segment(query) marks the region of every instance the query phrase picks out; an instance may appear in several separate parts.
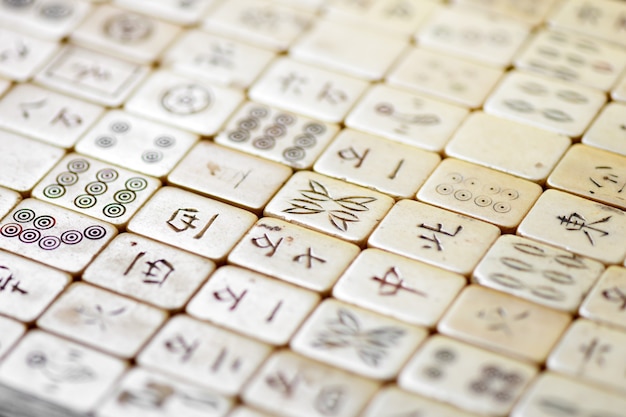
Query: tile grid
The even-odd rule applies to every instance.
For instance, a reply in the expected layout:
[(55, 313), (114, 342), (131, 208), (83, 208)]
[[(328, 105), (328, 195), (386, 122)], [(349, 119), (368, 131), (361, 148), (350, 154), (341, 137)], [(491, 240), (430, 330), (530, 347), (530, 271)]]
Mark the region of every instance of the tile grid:
[[(375, 415), (377, 408), (431, 415), (552, 416), (556, 410), (623, 412), (626, 384), (615, 369), (622, 368), (626, 282), (625, 155), (619, 141), (626, 113), (620, 88), (626, 79), (623, 29), (616, 22), (626, 14), (625, 3), (604, 0), (594, 7), (579, 0), (564, 1), (552, 10), (534, 5), (504, 12), (521, 19), (515, 23), (480, 12), (480, 1), (439, 4), (433, 1), (328, 1), (273, 2), (257, 0), (162, 3), (169, 14), (141, 0), (126, 0), (103, 5), (76, 0), (55, 6), (44, 1), (3, 3), (0, 11), (8, 46), (1, 54), (0, 76), (17, 82), (0, 96), (0, 138), (9, 151), (0, 173), (0, 197), (7, 202), (0, 225), (0, 301), (0, 384), (0, 400), (14, 388), (66, 410), (100, 416), (159, 415), (202, 412), (222, 416)], [(176, 37), (179, 27), (150, 17), (153, 12), (161, 19), (199, 23), (217, 39), (190, 60)], [(55, 54), (36, 37), (68, 38), (68, 45)], [(36, 53), (29, 70), (15, 75), (8, 65)], [(390, 20), (411, 15), (412, 27), (390, 34)], [(555, 142), (541, 154), (539, 141), (525, 143), (524, 137), (535, 133)], [(473, 151), (470, 138), (484, 135), (483, 153)], [(164, 65), (149, 75), (147, 66), (161, 56)], [(566, 390), (580, 392), (585, 404), (563, 395)], [(352, 47), (362, 37), (367, 37), (369, 51)], [(381, 381), (395, 381), (401, 387), (379, 390)], [(52, 274), (57, 282), (44, 284), (36, 274)], [(70, 132), (56, 139), (48, 130), (60, 127)], [(68, 275), (40, 263), (72, 273), (79, 283), (69, 286)], [(376, 24), (384, 35), (356, 28)], [(242, 86), (257, 103), (243, 103)], [(37, 85), (19, 84), (28, 73)], [(414, 165), (424, 172), (408, 181)], [(497, 139), (507, 133), (515, 139), (501, 144)], [(516, 68), (505, 75), (501, 68), (512, 62)], [(471, 84), (483, 93), (466, 96)], [(127, 359), (134, 357), (139, 366), (131, 371)], [(532, 31), (542, 34), (520, 46)], [(64, 106), (55, 107), (55, 96), (63, 96)], [(112, 270), (110, 278), (100, 277), (109, 264)], [(22, 322), (47, 331), (26, 330)], [(276, 51), (290, 54), (269, 61)], [(81, 102), (90, 113), (83, 120)]]

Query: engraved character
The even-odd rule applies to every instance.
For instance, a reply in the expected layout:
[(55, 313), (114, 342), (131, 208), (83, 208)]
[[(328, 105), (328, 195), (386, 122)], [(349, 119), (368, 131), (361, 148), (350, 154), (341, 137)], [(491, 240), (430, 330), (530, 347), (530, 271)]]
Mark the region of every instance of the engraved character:
[(429, 249), (436, 248), (437, 251), (441, 251), (444, 249), (440, 240), (438, 234), (451, 237), (455, 237), (458, 233), (462, 231), (463, 227), (459, 225), (454, 232), (448, 232), (443, 229), (443, 225), (441, 223), (437, 223), (437, 227), (430, 226), (424, 223), (420, 224), (417, 228), (422, 228), (433, 232), (431, 236), (425, 235), (420, 235), (419, 238), (432, 242), (434, 245), (425, 244), (422, 248)]
[(15, 279), (12, 273), (8, 267), (0, 265), (0, 292), (3, 292), (9, 288), (11, 289), (11, 293), (17, 293), (23, 295), (29, 294), (28, 292), (20, 287), (20, 281)]
[[(150, 284), (157, 284), (160, 286), (166, 281), (169, 276), (175, 269), (171, 263), (164, 259), (160, 259), (153, 261), (145, 261), (144, 263), (148, 268), (140, 273), (144, 276), (143, 282)], [(128, 275), (137, 263), (147, 252), (139, 252), (122, 275)]]
[(581, 215), (575, 212), (567, 216), (556, 216), (560, 220), (560, 224), (565, 226), (565, 229), (569, 231), (582, 231), (592, 245), (596, 245), (592, 234), (602, 237), (609, 235), (609, 233), (592, 225), (595, 225), (609, 222), (612, 216), (608, 216), (599, 220), (593, 222), (589, 222)]
[(407, 286), (405, 284), (404, 280), (395, 266), (388, 269), (382, 277), (375, 276), (370, 279), (379, 282), (379, 295), (384, 296), (395, 296), (402, 290), (421, 296), (427, 297), (427, 294)]
[[(183, 232), (189, 229), (195, 229), (198, 227), (194, 223), (201, 220), (196, 215), (199, 211), (194, 208), (181, 208), (174, 211), (167, 222), (168, 226), (178, 233)], [(194, 239), (198, 239), (202, 238), (208, 229), (217, 218), (220, 215), (215, 213), (193, 237)]]

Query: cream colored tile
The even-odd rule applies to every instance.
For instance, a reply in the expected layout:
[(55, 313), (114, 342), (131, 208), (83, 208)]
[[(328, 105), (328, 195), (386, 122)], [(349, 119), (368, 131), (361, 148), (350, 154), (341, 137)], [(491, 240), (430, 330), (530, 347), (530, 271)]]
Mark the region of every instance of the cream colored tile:
[(314, 165), (314, 170), (319, 173), (360, 185), (390, 195), (395, 198), (412, 198), (429, 175), (434, 169), (441, 159), (437, 154), (420, 150), (413, 147), (349, 129), (343, 129), (326, 149)]
[(51, 89), (103, 105), (113, 107), (121, 105), (128, 97), (132, 91), (147, 74), (149, 70), (148, 67), (135, 64), (90, 50), (68, 45), (59, 52), (35, 78), (36, 82)]
[(57, 42), (35, 38), (21, 33), (6, 29), (0, 28), (0, 54), (0, 76), (18, 82), (24, 82), (31, 78), (46, 62), (55, 53), (59, 46)]
[(445, 148), (445, 152), (449, 156), (498, 170), (536, 182), (543, 182), (547, 177), (570, 145), (571, 141), (568, 137), (528, 125), (507, 120), (478, 111), (471, 114), (459, 128)]
[(124, 8), (165, 20), (181, 25), (188, 26), (197, 24), (206, 13), (219, 2), (216, 0), (192, 1), (168, 0), (160, 0), (158, 3), (150, 0), (114, 0), (115, 4), (123, 6)]
[(440, 318), (459, 292), (466, 285), (466, 279), (459, 275), (396, 255), (376, 249), (365, 249), (355, 260), (333, 288), (333, 296), (340, 300), (413, 324), (429, 327), (434, 327)]
[(500, 234), (500, 230), (496, 226), (429, 205), (409, 200), (400, 200), (389, 212), (368, 240), (368, 246), (392, 252), (464, 275), (469, 275), (484, 254)]
[(53, 166), (62, 158), (65, 153), (62, 149), (27, 138), (23, 136), (14, 134), (0, 130), (0, 144), (3, 150), (0, 154), (0, 186), (6, 187), (18, 192), (23, 193), (30, 191)]
[(296, 334), (291, 341), (290, 346), (295, 352), (363, 376), (379, 380), (390, 380), (394, 379), (409, 357), (414, 352), (421, 341), (425, 339), (428, 333), (425, 329), (403, 323), (360, 308), (354, 307), (333, 299), (327, 299), (321, 303)]
[(111, 110), (104, 115), (78, 142), (75, 147), (76, 152), (146, 174), (158, 177), (165, 177), (199, 138), (188, 132), (142, 118), (121, 110)]
[(448, 158), (441, 163), (419, 191), (417, 195), (418, 200), (480, 219), (497, 225), (505, 230), (510, 230), (516, 227), (542, 192), (541, 187), (534, 183), (483, 167), (462, 161)]
[(572, 313), (576, 311), (587, 293), (604, 270), (604, 266), (599, 262), (556, 248), (514, 235), (503, 235), (498, 239), (473, 272), (473, 281), (485, 286), (529, 300), (548, 307)]
[(211, 136), (218, 132), (226, 120), (242, 101), (244, 96), (239, 90), (216, 86), (203, 81), (192, 81), (186, 76), (177, 75), (168, 71), (156, 71), (138, 88), (125, 104), (125, 109), (131, 112), (159, 122), (166, 123), (205, 136)]
[(598, 148), (604, 149), (613, 152), (626, 156), (626, 142), (624, 138), (626, 134), (626, 123), (623, 122), (626, 120), (626, 103), (610, 102), (603, 109), (586, 132), (582, 139), (582, 143)]
[(393, 85), (428, 94), (469, 108), (479, 108), (502, 75), (502, 70), (437, 52), (422, 48), (411, 48), (399, 61), (386, 77), (386, 81)]
[(618, 1), (608, 0), (597, 0), (592, 3), (584, 0), (571, 0), (568, 2), (563, 2), (555, 14), (550, 17), (549, 24), (555, 27), (577, 32), (599, 38), (626, 46), (625, 29), (623, 19), (626, 15), (626, 5)]
[(617, 101), (624, 102), (626, 101), (626, 72), (624, 72), (624, 73), (611, 92), (611, 95), (612, 99)]
[(204, 20), (204, 28), (213, 32), (277, 51), (287, 50), (296, 37), (309, 25), (314, 15), (265, 0), (231, 0), (226, 2), (221, 2)]
[(593, 258), (605, 263), (619, 263), (623, 261), (626, 255), (626, 247), (622, 244), (626, 238), (626, 214), (621, 210), (562, 192), (555, 190), (546, 190), (538, 200), (519, 227), (517, 233), (523, 236), (557, 246), (582, 256)]
[(72, 32), (77, 25), (84, 19), (92, 7), (86, 2), (75, 0), (68, 0), (60, 2), (45, 0), (35, 0), (26, 2), (18, 1), (11, 1), (3, 2), (0, 6), (0, 24), (5, 27), (33, 34), (38, 37), (54, 40), (59, 40)]
[(319, 292), (328, 292), (342, 273), (359, 253), (359, 248), (355, 245), (278, 219), (266, 217), (259, 220), (240, 241), (228, 256), (228, 262), (245, 267), (264, 274)]
[(601, 150), (583, 145), (573, 145), (556, 167), (548, 179), (547, 184), (552, 187), (624, 209), (626, 209), (626, 195), (621, 194), (626, 188), (626, 156), (615, 155), (614, 153)]
[[(299, 38), (289, 50), (290, 55), (296, 59), (343, 73), (352, 76), (368, 80), (380, 80), (400, 54), (409, 44), (408, 40), (385, 31), (372, 31), (372, 27), (325, 19), (318, 19), (312, 28)], [(365, 44), (368, 48), (354, 48), (358, 44)]]
[(24, 322), (33, 322), (71, 281), (70, 275), (10, 253), (0, 250), (0, 313)]
[(265, 208), (264, 214), (309, 227), (349, 241), (358, 244), (362, 244), (377, 225), (393, 204), (393, 199), (383, 194), (361, 187), (326, 177), (316, 173), (302, 171), (295, 174), (274, 197)]
[(319, 295), (270, 278), (252, 271), (234, 266), (224, 266), (217, 270), (186, 307), (186, 312), (197, 318), (207, 320), (219, 325), (273, 345), (286, 345), (301, 323), (315, 307), (320, 299)]
[(51, 204), (34, 199), (26, 199), (17, 205), (0, 223), (0, 248), (74, 274), (79, 273), (112, 238), (116, 235), (117, 231), (114, 226)]
[(132, 358), (166, 320), (166, 314), (160, 310), (104, 290), (82, 283), (75, 283), (68, 288), (46, 311), (37, 321), (37, 325), (41, 328), (101, 350), (111, 354), (126, 358)]
[(273, 354), (248, 385), (242, 395), (244, 402), (267, 412), (274, 416), (289, 417), (303, 416), (318, 417), (333, 415), (345, 417), (356, 417), (369, 400), (378, 387), (377, 383), (299, 356), (288, 350), (281, 350)]
[(0, 187), (0, 218), (4, 217), (14, 206), (22, 200), (21, 194), (15, 191), (2, 187)]
[(525, 360), (540, 363), (544, 361), (552, 348), (571, 321), (571, 316), (516, 297), (473, 284), (463, 291), (438, 325), (438, 331), (448, 336), (455, 337), (491, 350)]
[[(185, 76), (225, 86), (243, 89), (251, 85), (258, 76), (275, 56), (274, 52), (224, 37), (197, 30), (189, 29), (182, 33), (171, 47), (166, 50), (161, 60), (161, 65)], [(150, 3), (150, 9), (154, 8), (149, 0), (141, 0)], [(203, 4), (197, 2), (193, 4)]]
[(506, 358), (440, 335), (435, 335), (427, 340), (406, 366), (400, 376), (398, 382), (401, 388), (428, 397), (452, 404), (463, 409), (483, 415), (503, 416), (507, 414), (538, 370), (533, 366)]
[(582, 36), (565, 32), (542, 30), (536, 34), (515, 59), (515, 64), (517, 68), (607, 91), (613, 86), (626, 65), (626, 50), (614, 44), (595, 39), (590, 36)]
[(290, 168), (272, 161), (268, 161), (217, 145), (209, 141), (202, 141), (196, 145), (168, 176), (168, 182), (230, 203), (257, 212), (261, 211), (270, 199), (288, 179), (293, 172)]
[(161, 185), (160, 181), (153, 178), (135, 173), (122, 168), (118, 168), (91, 158), (86, 158), (79, 154), (74, 153), (68, 155), (51, 170), (32, 191), (32, 196), (41, 200), (100, 219), (119, 226), (124, 225)]
[(374, 84), (347, 117), (345, 123), (349, 127), (410, 145), (437, 152), (441, 151), (450, 137), (468, 113), (466, 109), (413, 93), (405, 91), (382, 84)]
[(270, 353), (271, 347), (183, 315), (179, 315), (169, 320), (138, 356), (137, 361), (140, 365), (182, 378), (200, 386), (210, 389), (228, 397), (236, 395), (247, 381)]
[(32, 330), (25, 336), (0, 367), (0, 381), (4, 384), (74, 411), (83, 413), (91, 410), (113, 385), (127, 367), (126, 363), (80, 345), (38, 330)]
[(601, 389), (571, 378), (550, 372), (542, 373), (515, 408), (510, 417), (548, 417), (573, 415), (586, 416), (619, 416), (626, 407), (626, 401), (623, 395), (609, 392), (605, 389)]
[(0, 317), (0, 359), (5, 356), (23, 335), (26, 331), (26, 326), (20, 322), (1, 316)]
[(514, 1), (506, 0), (455, 0), (454, 2), (459, 4), (477, 7), (489, 12), (494, 13), (501, 14), (520, 21), (532, 26), (536, 26), (542, 23), (546, 16), (552, 9), (558, 0), (518, 0)]
[(588, 295), (578, 312), (582, 316), (597, 321), (622, 328), (622, 330), (626, 330), (626, 268), (615, 266), (610, 266), (604, 273)]
[(394, 385), (390, 385), (379, 391), (362, 415), (364, 417), (376, 417), (384, 415), (403, 416), (438, 417), (476, 417), (476, 415), (471, 414), (451, 406), (403, 391)]
[(89, 266), (82, 275), (82, 280), (167, 310), (181, 309), (212, 272), (216, 265), (211, 261), (170, 246), (130, 233), (124, 233), (117, 236)]
[(180, 28), (172, 24), (149, 17), (143, 14), (134, 13), (111, 5), (104, 4), (96, 7), (90, 15), (80, 23), (70, 35), (71, 42), (84, 47), (98, 50), (140, 64), (149, 64), (157, 59), (160, 54), (172, 41), (179, 32)]
[(257, 219), (253, 214), (241, 209), (173, 187), (164, 187), (155, 194), (150, 200), (133, 218), (128, 226), (127, 230), (217, 261), (223, 260), (239, 240)]
[(336, 123), (342, 121), (345, 116), (368, 86), (367, 82), (295, 61), (289, 58), (284, 57), (277, 59), (252, 87), (249, 91), (249, 97), (253, 100), (324, 121)]
[(97, 417), (163, 417), (175, 415), (189, 417), (225, 417), (232, 405), (232, 401), (211, 391), (183, 381), (137, 366), (126, 373), (107, 398), (97, 409), (96, 413)]
[(31, 84), (17, 84), (0, 102), (0, 126), (5, 129), (13, 131), (60, 147), (69, 148), (92, 126), (101, 115), (103, 111), (102, 107), (47, 90)]
[(557, 133), (573, 137), (580, 137), (606, 101), (606, 96), (598, 90), (561, 81), (549, 79), (542, 76), (514, 71), (510, 71), (487, 100), (484, 106), (484, 112), (519, 122), (528, 124)]
[(529, 32), (529, 26), (519, 21), (490, 13), (478, 9), (460, 6), (442, 8), (435, 12), (416, 34), (417, 41), (423, 46), (470, 59), (482, 63), (501, 68), (507, 67), (511, 62), (514, 55), (526, 38)]
[(552, 352), (547, 362), (547, 366), (550, 370), (567, 374), (610, 389), (626, 392), (626, 382), (624, 378), (624, 371), (626, 367), (626, 333), (603, 326), (587, 320), (582, 319), (574, 322)]
[(219, 144), (240, 150), (244, 152), (285, 164), (297, 169), (310, 169), (315, 161), (335, 135), (339, 129), (337, 125), (316, 120), (252, 102), (246, 102), (231, 118), (225, 128), (214, 140)]

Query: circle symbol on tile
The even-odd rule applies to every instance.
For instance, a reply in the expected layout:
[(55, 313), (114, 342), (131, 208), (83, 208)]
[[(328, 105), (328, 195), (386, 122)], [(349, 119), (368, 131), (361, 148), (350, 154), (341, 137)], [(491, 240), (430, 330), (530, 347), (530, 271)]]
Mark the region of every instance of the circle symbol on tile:
[(505, 202), (496, 202), (493, 206), (493, 210), (499, 213), (505, 213), (510, 211), (511, 209), (511, 205)]
[(239, 129), (234, 131), (233, 131), (228, 134), (228, 139), (234, 142), (243, 142), (249, 139), (249, 135), (247, 131)]
[(97, 225), (93, 225), (86, 228), (84, 232), (84, 236), (89, 239), (93, 240), (97, 240), (103, 238), (106, 234), (106, 230), (101, 226)]
[(41, 249), (48, 250), (52, 250), (56, 249), (61, 245), (61, 241), (58, 237), (54, 236), (45, 236), (41, 240), (40, 239), (38, 244)]
[(156, 163), (162, 160), (163, 156), (163, 155), (160, 151), (149, 150), (149, 151), (144, 151), (141, 157), (142, 160), (147, 163)]
[(20, 241), (24, 242), (25, 243), (33, 243), (37, 241), (41, 238), (41, 234), (38, 230), (34, 229), (25, 229), (20, 233), (19, 237)]
[(297, 161), (303, 159), (306, 155), (306, 153), (302, 148), (298, 147), (288, 147), (290, 148), (286, 148), (283, 152), (283, 157), (288, 161)]
[(492, 200), (490, 197), (483, 195), (479, 196), (477, 196), (474, 200), (475, 204), (480, 207), (486, 207), (491, 205), (492, 204)]
[(18, 224), (14, 223), (8, 223), (4, 225), (3, 225), (1, 229), (0, 228), (0, 233), (4, 236), (9, 238), (17, 236), (21, 233), (22, 229), (22, 226)]
[(93, 207), (96, 204), (97, 200), (94, 196), (87, 194), (83, 194), (78, 196), (77, 196), (74, 201), (75, 206), (82, 209), (85, 209)]
[(62, 186), (58, 184), (52, 184), (47, 186), (46, 186), (43, 191), (43, 195), (48, 198), (55, 199), (53, 198), (58, 198), (64, 195), (65, 193), (65, 187)]
[(135, 200), (136, 196), (135, 192), (128, 190), (118, 190), (114, 195), (114, 200), (118, 203), (122, 204), (126, 204), (130, 203)]
[(275, 139), (271, 137), (260, 137), (256, 139), (252, 143), (255, 148), (264, 150), (271, 149), (274, 147), (275, 143)]
[(256, 108), (252, 108), (249, 112), (250, 116), (259, 118), (263, 118), (267, 116), (268, 115), (268, 111), (266, 108), (258, 107), (254, 107)]
[(48, 229), (52, 227), (56, 224), (56, 220), (51, 216), (46, 215), (42, 215), (42, 216), (37, 217), (33, 222), (34, 227), (40, 230), (44, 230)]
[(256, 129), (259, 125), (257, 119), (255, 118), (247, 118), (239, 121), (238, 124), (239, 127), (244, 130), (252, 130)]
[(154, 144), (157, 146), (164, 148), (170, 147), (174, 145), (175, 145), (176, 141), (174, 137), (168, 136), (159, 136), (154, 140)]
[(44, 5), (40, 10), (40, 15), (46, 18), (51, 19), (63, 19), (69, 16), (73, 13), (73, 9), (67, 5), (61, 4), (56, 4), (52, 3), (54, 4)]
[(100, 147), (103, 148), (108, 148), (116, 145), (117, 140), (114, 137), (110, 136), (100, 136), (95, 140), (95, 144)]
[(36, 216), (34, 211), (30, 209), (20, 209), (13, 214), (13, 219), (18, 222), (21, 223), (26, 223), (32, 221), (35, 217)]
[(309, 148), (315, 146), (317, 141), (315, 137), (313, 135), (309, 134), (302, 134), (297, 136), (294, 140), (294, 144), (300, 147), (305, 148)]
[(212, 99), (210, 91), (202, 86), (195, 84), (187, 84), (173, 87), (166, 91), (161, 98), (161, 103), (164, 109), (171, 113), (181, 115), (188, 115), (197, 113), (203, 111), (211, 105)]
[(289, 114), (278, 114), (275, 119), (276, 123), (284, 126), (288, 126), (294, 123), (295, 123), (296, 119), (295, 117)]
[(75, 184), (78, 180), (78, 175), (72, 172), (63, 172), (57, 176), (56, 180), (59, 185), (64, 186), (69, 186)]
[(447, 195), (451, 194), (454, 190), (454, 188), (452, 185), (448, 184), (440, 184), (435, 188), (436, 192), (443, 195)]
[(126, 188), (131, 191), (137, 192), (138, 191), (144, 190), (147, 186), (148, 184), (146, 180), (142, 178), (137, 177), (133, 177), (126, 181), (125, 184)]
[(124, 121), (116, 121), (110, 124), (110, 130), (115, 133), (125, 133), (130, 130), (130, 125), (128, 122)]
[(472, 197), (472, 193), (468, 190), (462, 189), (455, 192), (454, 195), (455, 198), (460, 201), (467, 201), (471, 199)]
[(82, 239), (83, 237), (82, 233), (76, 230), (68, 230), (64, 232), (63, 232), (61, 236), (61, 239), (62, 243), (69, 245), (73, 245), (78, 243), (83, 240)]
[(107, 186), (106, 184), (102, 182), (96, 181), (97, 182), (92, 182), (86, 185), (85, 188), (85, 192), (88, 194), (95, 196), (104, 194), (107, 190)]
[(135, 42), (147, 38), (152, 33), (153, 27), (152, 22), (140, 15), (123, 13), (112, 16), (105, 23), (103, 29), (104, 33), (109, 37), (120, 42)]
[(121, 216), (125, 214), (126, 208), (121, 204), (114, 203), (106, 205), (103, 209), (103, 214), (108, 217), (112, 218), (116, 218)]
[(314, 135), (318, 135), (322, 134), (326, 131), (326, 127), (324, 125), (317, 123), (310, 123), (304, 126), (304, 131), (307, 133)]
[(115, 181), (118, 177), (118, 174), (116, 170), (109, 168), (99, 170), (96, 174), (96, 179), (101, 182), (106, 183)]
[(69, 162), (67, 167), (70, 172), (78, 174), (78, 173), (82, 173), (88, 170), (90, 165), (89, 162), (83, 159), (76, 159)]

